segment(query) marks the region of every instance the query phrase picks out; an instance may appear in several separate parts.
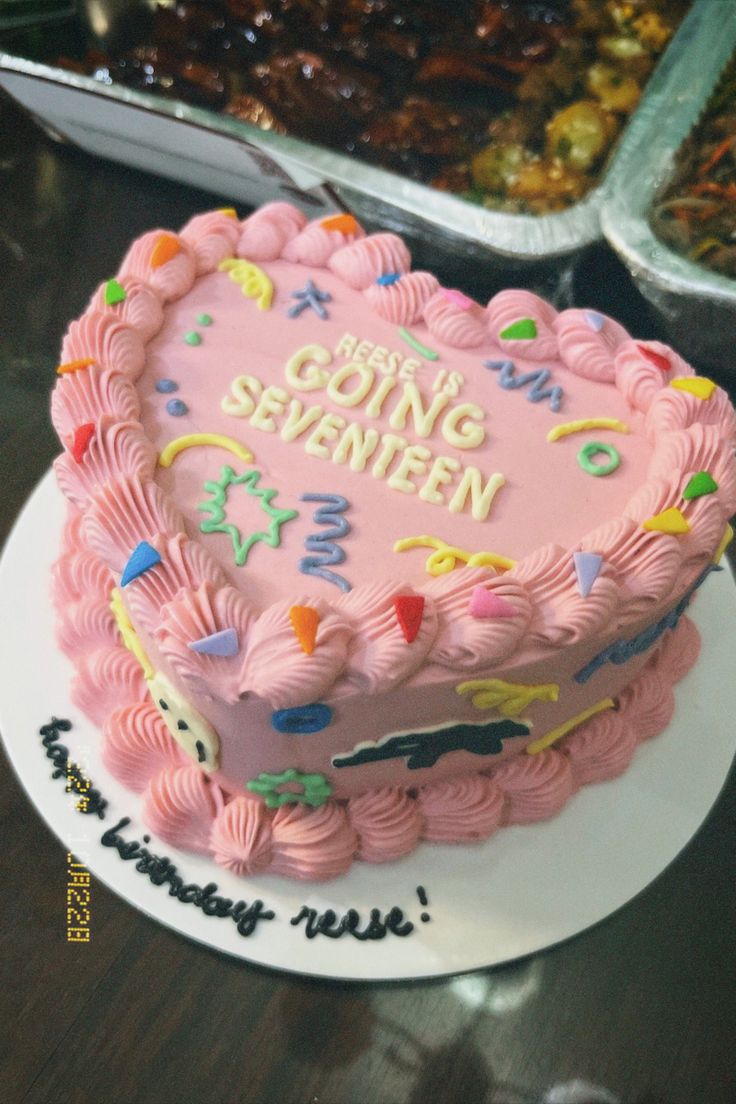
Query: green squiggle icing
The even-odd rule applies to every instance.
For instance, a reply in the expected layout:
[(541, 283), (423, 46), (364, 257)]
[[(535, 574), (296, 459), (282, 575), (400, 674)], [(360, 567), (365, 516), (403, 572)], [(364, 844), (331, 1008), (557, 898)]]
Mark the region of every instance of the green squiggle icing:
[[(243, 566), (247, 561), (250, 550), (257, 543), (265, 543), (274, 548), (279, 546), (281, 525), (298, 516), (297, 510), (277, 508), (271, 504), (277, 493), (276, 489), (262, 488), (257, 485), (262, 475), (259, 470), (252, 469), (238, 476), (228, 464), (221, 469), (221, 478), (217, 481), (207, 481), (203, 488), (213, 496), (210, 500), (197, 504), (197, 510), (211, 515), (200, 523), (200, 530), (204, 533), (223, 532), (231, 538), (237, 566)], [(258, 499), (262, 510), (270, 519), (267, 531), (259, 530), (244, 539), (239, 529), (225, 518), (229, 486), (242, 485), (248, 495)]]

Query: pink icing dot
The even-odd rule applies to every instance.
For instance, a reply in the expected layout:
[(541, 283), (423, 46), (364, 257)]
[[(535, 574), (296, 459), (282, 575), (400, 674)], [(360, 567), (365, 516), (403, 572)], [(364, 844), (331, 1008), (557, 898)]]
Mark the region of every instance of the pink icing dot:
[(440, 293), (444, 298), (462, 310), (469, 310), (473, 304), (473, 300), (466, 296), (457, 289), (449, 289), (441, 288)]

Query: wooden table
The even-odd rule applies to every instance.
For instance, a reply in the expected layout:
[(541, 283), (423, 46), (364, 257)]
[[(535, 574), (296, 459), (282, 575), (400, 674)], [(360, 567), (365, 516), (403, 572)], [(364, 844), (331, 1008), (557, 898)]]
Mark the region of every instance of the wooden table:
[[(94, 882), (91, 943), (65, 942), (66, 854), (27, 801), (7, 764), (0, 788), (4, 867), (2, 1022), (6, 1033), (0, 1061), (0, 1100), (13, 1104), (132, 1104), (137, 1101), (170, 1104), (529, 1104), (540, 1101), (553, 1084), (580, 1078), (604, 1087), (623, 1104), (733, 1104), (736, 1009), (736, 957), (734, 953), (736, 794), (733, 775), (706, 823), (681, 856), (638, 898), (606, 921), (568, 943), (510, 966), (453, 979), (413, 984), (372, 985), (320, 982), (279, 975), (196, 946), (142, 915)], [(9, 104), (0, 105), (0, 539), (4, 539), (17, 512), (59, 448), (46, 412), (61, 336), (68, 321), (83, 311), (92, 289), (113, 271), (130, 239), (151, 226), (178, 227), (195, 212), (223, 200), (99, 161), (53, 143)], [(613, 257), (601, 246), (576, 266), (572, 287), (574, 300), (617, 313), (639, 337), (658, 336), (644, 304)], [(28, 579), (28, 587), (47, 586), (43, 579)]]

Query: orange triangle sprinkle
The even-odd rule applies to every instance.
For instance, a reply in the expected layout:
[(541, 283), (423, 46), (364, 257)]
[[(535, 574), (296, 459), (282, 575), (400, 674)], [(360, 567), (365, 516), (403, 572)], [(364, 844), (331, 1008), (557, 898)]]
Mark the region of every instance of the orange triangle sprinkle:
[(642, 523), (643, 529), (651, 531), (659, 531), (671, 534), (685, 534), (690, 532), (691, 528), (687, 520), (677, 507), (673, 507), (651, 517)]
[(354, 233), (359, 230), (359, 225), (356, 219), (351, 214), (338, 214), (321, 220), (320, 225), (325, 229), (329, 231), (337, 231), (346, 235)]
[(302, 649), (307, 655), (311, 655), (315, 650), (317, 629), (320, 622), (320, 616), (314, 608), (306, 606), (292, 606), (289, 611), (289, 616), (294, 633)]
[(237, 218), (237, 212), (235, 208), (231, 207), (226, 207), (219, 209), (219, 213), (231, 218)]
[(87, 368), (96, 364), (95, 358), (82, 358), (76, 360), (70, 361), (59, 365), (56, 370), (58, 375), (70, 374), (82, 369)]
[(168, 262), (181, 251), (181, 246), (177, 238), (173, 234), (163, 233), (158, 238), (152, 251), (150, 264), (153, 269), (160, 267)]

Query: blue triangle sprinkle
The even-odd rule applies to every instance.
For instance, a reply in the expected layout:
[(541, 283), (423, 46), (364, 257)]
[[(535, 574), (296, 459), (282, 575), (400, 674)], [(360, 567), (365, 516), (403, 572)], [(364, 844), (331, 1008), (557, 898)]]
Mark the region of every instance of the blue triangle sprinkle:
[(161, 562), (161, 555), (146, 541), (142, 541), (136, 547), (132, 553), (122, 573), (120, 585), (124, 587)]
[(239, 648), (238, 634), (234, 628), (228, 628), (188, 643), (188, 647), (196, 653), (221, 657), (230, 657), (238, 654)]
[(602, 555), (586, 552), (573, 552), (574, 566), (577, 578), (579, 593), (584, 598), (588, 597), (599, 574), (602, 566)]
[(583, 311), (584, 316), (589, 327), (595, 332), (600, 332), (605, 324), (605, 317), (600, 313), (594, 310), (589, 309)]

